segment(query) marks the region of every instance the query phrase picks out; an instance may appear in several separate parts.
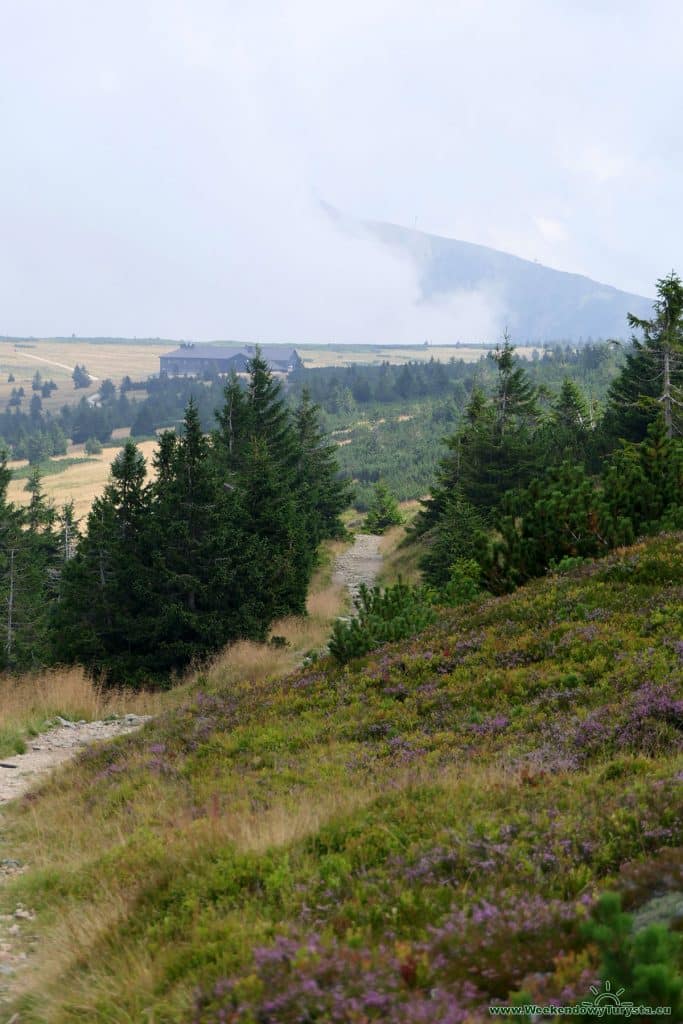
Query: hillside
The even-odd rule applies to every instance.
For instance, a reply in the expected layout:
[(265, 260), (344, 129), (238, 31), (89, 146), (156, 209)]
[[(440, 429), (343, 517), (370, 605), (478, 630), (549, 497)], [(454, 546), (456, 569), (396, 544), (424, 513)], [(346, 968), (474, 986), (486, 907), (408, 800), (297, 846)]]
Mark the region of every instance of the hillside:
[[(650, 313), (651, 300), (595, 281), (585, 276), (558, 270), (485, 246), (431, 234), (380, 221), (355, 221), (326, 204), (321, 205), (342, 230), (358, 237), (369, 235), (413, 260), (418, 275), (421, 299), (428, 303), (459, 291), (482, 292), (501, 312), (516, 341), (520, 344), (562, 340), (576, 341), (580, 338), (625, 338), (628, 334), (626, 316), (628, 312), (644, 317)], [(454, 338), (459, 333), (454, 323)]]
[[(683, 534), (669, 534), (498, 598), (448, 612), (424, 634), (342, 669), (323, 661), (283, 679), (228, 684), (219, 663), (186, 687), (178, 704), (134, 736), (86, 753), (49, 785), (5, 812), (0, 857), (24, 860), (29, 867), (1, 892), (6, 912), (21, 903), (37, 916), (16, 929), (29, 954), (29, 968), (18, 974), (4, 1008), (25, 1022), (173, 1022), (267, 1024), (301, 1021), (453, 1024), (489, 1020), (488, 1006), (523, 988), (537, 1001), (580, 1002), (600, 976), (600, 951), (582, 930), (598, 892), (616, 887), (639, 927), (652, 920), (670, 921), (683, 892), (681, 797), (683, 773)], [(621, 934), (621, 970), (627, 973), (629, 937)]]

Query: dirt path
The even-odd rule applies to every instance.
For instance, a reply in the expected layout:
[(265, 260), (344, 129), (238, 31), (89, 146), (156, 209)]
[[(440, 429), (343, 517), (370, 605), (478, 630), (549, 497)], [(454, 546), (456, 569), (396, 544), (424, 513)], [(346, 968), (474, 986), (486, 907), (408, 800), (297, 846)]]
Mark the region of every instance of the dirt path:
[[(30, 740), (25, 754), (0, 759), (0, 806), (22, 795), (32, 788), (56, 767), (75, 756), (83, 748), (101, 740), (107, 740), (137, 730), (148, 720), (149, 716), (126, 715), (119, 720), (71, 723), (61, 719), (56, 727)], [(32, 945), (31, 923), (35, 915), (32, 910), (17, 903), (12, 912), (0, 915), (0, 1012), (3, 1008), (13, 978), (23, 967), (27, 966)], [(26, 865), (10, 857), (0, 858), (0, 884), (25, 870)]]
[(28, 790), (43, 776), (60, 764), (74, 756), (84, 747), (100, 740), (106, 740), (136, 730), (148, 720), (146, 716), (128, 715), (120, 720), (70, 723), (62, 719), (58, 726), (28, 741), (27, 753), (0, 759), (0, 805), (20, 796)]
[[(31, 359), (35, 360), (73, 372), (75, 368), (66, 364), (28, 353), (22, 350), (21, 355)], [(100, 378), (88, 372), (88, 375), (92, 381), (98, 381)]]
[(353, 600), (363, 582), (370, 587), (374, 585), (382, 565), (382, 556), (380, 550), (380, 536), (359, 533), (355, 535), (354, 544), (338, 557), (333, 578), (333, 582), (346, 588)]

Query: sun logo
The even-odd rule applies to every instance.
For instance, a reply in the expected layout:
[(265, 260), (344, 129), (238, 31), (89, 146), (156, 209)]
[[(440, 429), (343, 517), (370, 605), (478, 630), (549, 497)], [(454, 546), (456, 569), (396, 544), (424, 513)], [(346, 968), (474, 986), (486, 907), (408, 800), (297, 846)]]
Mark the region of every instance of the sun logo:
[(623, 987), (615, 991), (612, 990), (611, 981), (605, 980), (602, 990), (594, 985), (590, 986), (590, 992), (595, 996), (594, 1005), (602, 1005), (606, 1004), (616, 1006), (622, 1006), (621, 997), (625, 990)]

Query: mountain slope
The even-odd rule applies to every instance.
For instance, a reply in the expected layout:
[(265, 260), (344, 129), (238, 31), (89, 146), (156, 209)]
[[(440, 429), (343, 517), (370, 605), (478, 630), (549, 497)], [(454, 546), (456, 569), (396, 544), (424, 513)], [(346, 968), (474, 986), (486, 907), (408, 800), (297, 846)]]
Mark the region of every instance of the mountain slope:
[(355, 221), (323, 203), (324, 210), (342, 230), (358, 235), (366, 234), (406, 255), (414, 262), (418, 275), (422, 300), (429, 302), (459, 291), (482, 292), (497, 306), (518, 343), (587, 338), (623, 338), (628, 336), (626, 315), (629, 311), (643, 318), (651, 313), (651, 300), (595, 281), (582, 275), (564, 272), (484, 246), (430, 234), (379, 221)]
[(341, 670), (325, 662), (280, 681), (225, 686), (219, 669), (199, 678), (183, 706), (168, 712), (135, 736), (90, 752), (32, 799), (6, 811), (0, 855), (26, 858), (32, 866), (2, 896), (8, 910), (19, 900), (38, 914), (27, 928), (41, 937), (23, 982), (28, 994), (7, 1008), (26, 1022), (115, 1022), (285, 1024), (304, 1021), (457, 1024), (489, 1020), (488, 1005), (523, 987), (539, 1002), (582, 1000), (600, 974), (600, 954), (581, 929), (599, 890), (615, 887), (640, 922), (671, 919), (683, 888), (681, 797), (683, 706), (683, 535), (665, 535), (566, 574), (536, 582), (512, 595), (449, 611), (426, 633)]

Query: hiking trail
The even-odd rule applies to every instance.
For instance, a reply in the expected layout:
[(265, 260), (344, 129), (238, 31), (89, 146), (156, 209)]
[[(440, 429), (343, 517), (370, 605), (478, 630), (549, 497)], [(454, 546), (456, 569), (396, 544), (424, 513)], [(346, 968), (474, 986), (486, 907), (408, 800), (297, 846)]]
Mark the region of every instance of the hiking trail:
[(370, 587), (374, 585), (381, 569), (383, 560), (380, 548), (381, 538), (377, 535), (357, 533), (354, 538), (354, 544), (337, 557), (333, 579), (334, 583), (346, 588), (352, 600), (356, 597), (362, 583)]

